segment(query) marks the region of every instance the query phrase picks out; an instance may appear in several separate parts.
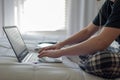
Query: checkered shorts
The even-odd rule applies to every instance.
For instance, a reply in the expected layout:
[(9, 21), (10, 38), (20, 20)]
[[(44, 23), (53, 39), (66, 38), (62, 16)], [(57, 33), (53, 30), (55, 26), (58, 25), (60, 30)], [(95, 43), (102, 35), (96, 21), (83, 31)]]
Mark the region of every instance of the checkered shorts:
[(115, 53), (111, 51), (106, 50), (104, 51), (95, 53), (95, 54), (88, 56), (84, 57), (86, 56), (80, 56), (81, 61), (82, 65), (79, 65), (81, 69), (82, 69), (86, 72), (100, 77), (109, 79), (120, 78), (120, 51), (119, 53)]

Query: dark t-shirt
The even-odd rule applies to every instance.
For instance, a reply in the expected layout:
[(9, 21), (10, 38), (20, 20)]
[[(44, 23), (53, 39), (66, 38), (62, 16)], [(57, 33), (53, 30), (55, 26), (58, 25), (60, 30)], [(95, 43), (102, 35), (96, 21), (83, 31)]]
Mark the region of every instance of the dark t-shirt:
[[(109, 27), (116, 28), (120, 29), (120, 0), (116, 0), (115, 2), (109, 1), (111, 0), (106, 0), (102, 7), (101, 8), (98, 14), (93, 21), (93, 25), (94, 24), (98, 26), (100, 26), (100, 25), (105, 27)], [(115, 40), (120, 44), (120, 36), (118, 36), (119, 37)]]

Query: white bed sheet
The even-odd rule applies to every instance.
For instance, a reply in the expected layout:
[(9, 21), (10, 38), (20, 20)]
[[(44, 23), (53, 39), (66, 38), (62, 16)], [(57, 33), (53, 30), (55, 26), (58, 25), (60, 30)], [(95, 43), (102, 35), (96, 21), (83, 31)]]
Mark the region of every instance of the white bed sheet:
[[(15, 55), (10, 56), (6, 56), (9, 52), (13, 52), (13, 51), (2, 49), (4, 48), (0, 48), (0, 80), (106, 80), (86, 73), (80, 69), (78, 65), (65, 59), (63, 63), (41, 63), (37, 64), (29, 63), (18, 63), (16, 57), (13, 56)], [(116, 80), (120, 80), (120, 79), (116, 79)], [(5, 57), (4, 55), (5, 53)]]
[[(108, 79), (103, 79), (89, 74), (85, 72), (78, 68), (77, 67), (75, 63), (66, 63), (69, 61), (67, 61), (63, 63), (41, 63), (37, 64), (27, 63), (18, 63), (16, 59), (14, 58), (9, 58), (4, 57), (0, 58), (0, 80), (106, 80)], [(116, 79), (119, 80), (120, 80), (120, 79)]]

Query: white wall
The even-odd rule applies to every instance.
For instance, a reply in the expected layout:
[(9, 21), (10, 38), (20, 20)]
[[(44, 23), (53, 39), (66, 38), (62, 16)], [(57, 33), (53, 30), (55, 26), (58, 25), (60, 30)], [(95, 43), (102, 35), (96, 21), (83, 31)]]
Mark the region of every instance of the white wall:
[(14, 0), (4, 0), (4, 21), (5, 19), (4, 25), (7, 26), (11, 26), (15, 24), (14, 19)]
[(2, 0), (0, 0), (0, 37), (2, 35), (2, 31), (3, 21), (3, 5), (2, 7), (3, 3), (2, 5)]
[(14, 25), (14, 0), (0, 0), (0, 30), (2, 25), (3, 27), (3, 25), (6, 26), (10, 25)]
[(0, 38), (3, 38), (4, 36), (3, 37), (4, 33), (2, 27), (5, 26), (14, 25), (14, 8), (12, 7), (14, 7), (13, 3), (14, 5), (14, 0), (0, 0)]
[(0, 37), (4, 36), (3, 35), (3, 31), (2, 28), (3, 26), (7, 26), (14, 25), (14, 7), (13, 3), (14, 5), (14, 0), (0, 0)]

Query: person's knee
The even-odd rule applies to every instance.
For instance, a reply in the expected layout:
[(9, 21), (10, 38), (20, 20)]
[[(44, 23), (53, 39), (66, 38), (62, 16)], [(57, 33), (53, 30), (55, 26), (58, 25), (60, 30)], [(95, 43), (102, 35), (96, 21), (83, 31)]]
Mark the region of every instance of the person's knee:
[(94, 54), (91, 58), (90, 57), (87, 63), (85, 64), (86, 72), (97, 75), (97, 76), (106, 77), (106, 78), (109, 77), (115, 77), (120, 76), (120, 54), (115, 53), (104, 52), (100, 53)]

